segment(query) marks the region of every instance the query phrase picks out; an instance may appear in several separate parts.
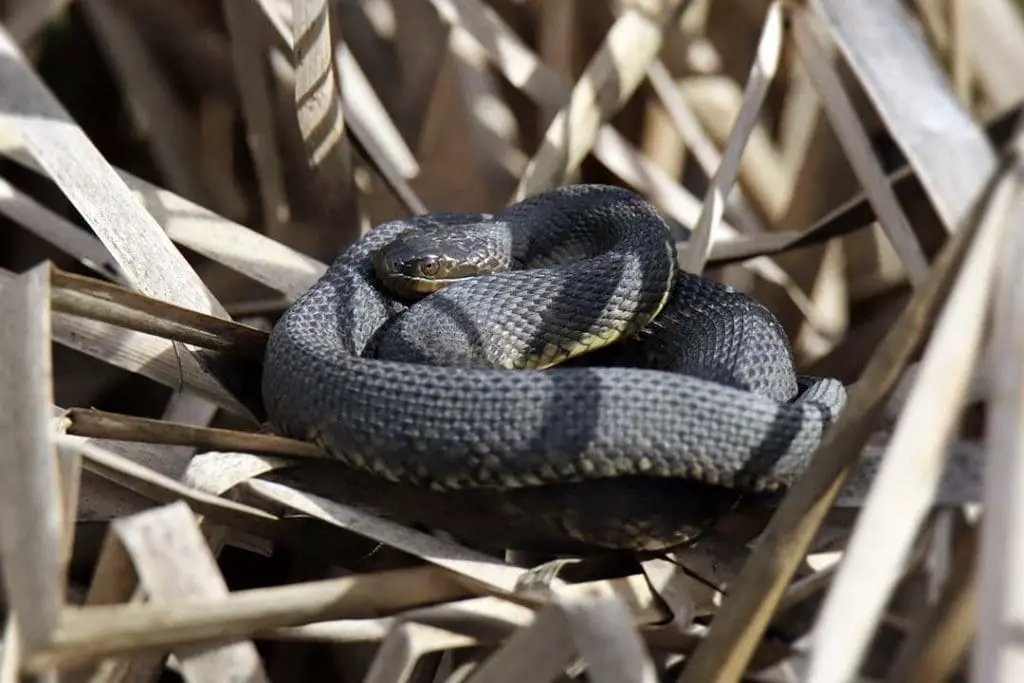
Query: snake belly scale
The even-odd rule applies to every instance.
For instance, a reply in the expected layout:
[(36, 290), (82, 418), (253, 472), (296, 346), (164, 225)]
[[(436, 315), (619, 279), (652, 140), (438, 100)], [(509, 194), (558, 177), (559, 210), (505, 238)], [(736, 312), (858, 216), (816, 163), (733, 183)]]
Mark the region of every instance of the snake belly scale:
[[(269, 422), (278, 433), (318, 442), (354, 476), (383, 485), (366, 504), (403, 521), (423, 519), (408, 503), (418, 496), (456, 502), (463, 496), (487, 499), (487, 513), (475, 508), (473, 526), (497, 543), (528, 541), (533, 524), (551, 547), (576, 543), (597, 547), (652, 548), (677, 542), (673, 518), (650, 510), (649, 492), (656, 488), (669, 508), (697, 484), (745, 492), (773, 491), (788, 485), (798, 476), (845, 402), (845, 388), (835, 379), (797, 375), (785, 333), (770, 312), (747, 295), (678, 269), (668, 224), (648, 202), (629, 190), (601, 185), (573, 185), (546, 192), (492, 214), (435, 214), (387, 222), (373, 229), (336, 259), (324, 275), (285, 312), (272, 332), (266, 351), (262, 387)], [(456, 530), (464, 525), (457, 505), (428, 518), (433, 525)], [(479, 275), (463, 266), (473, 260), (487, 265)], [(612, 491), (618, 509), (602, 509)], [(504, 514), (518, 506), (530, 514)]]

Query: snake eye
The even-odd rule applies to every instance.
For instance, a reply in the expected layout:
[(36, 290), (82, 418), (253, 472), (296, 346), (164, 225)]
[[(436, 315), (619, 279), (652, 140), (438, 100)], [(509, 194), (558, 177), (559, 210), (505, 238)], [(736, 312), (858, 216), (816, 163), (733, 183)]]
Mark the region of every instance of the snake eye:
[(427, 277), (431, 277), (436, 275), (439, 272), (440, 266), (439, 262), (435, 259), (431, 258), (426, 258), (419, 265), (419, 269), (422, 274)]

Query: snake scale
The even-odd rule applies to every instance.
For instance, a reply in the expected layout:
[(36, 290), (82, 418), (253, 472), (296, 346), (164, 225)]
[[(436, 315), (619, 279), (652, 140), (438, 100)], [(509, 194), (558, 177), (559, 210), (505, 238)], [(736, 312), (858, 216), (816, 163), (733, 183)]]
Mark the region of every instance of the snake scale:
[(321, 278), (289, 307), (272, 330), (265, 355), (262, 389), (270, 424), (278, 433), (317, 442), (345, 467), (328, 492), (401, 521), (422, 523), (495, 546), (570, 551), (585, 549), (657, 549), (676, 544), (738, 497), (782, 490), (800, 474), (846, 400), (845, 387), (836, 379), (798, 375), (784, 330), (772, 314), (750, 296), (679, 269), (669, 225), (652, 205), (630, 190), (604, 185), (570, 185), (536, 195), (496, 213), (441, 213), (390, 221), (371, 230), (335, 260)]

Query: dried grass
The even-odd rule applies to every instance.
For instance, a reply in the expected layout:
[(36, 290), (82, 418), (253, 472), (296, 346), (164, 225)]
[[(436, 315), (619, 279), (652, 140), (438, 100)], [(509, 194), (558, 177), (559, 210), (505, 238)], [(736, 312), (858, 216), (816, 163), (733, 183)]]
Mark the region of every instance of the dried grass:
[[(409, 0), (75, 3), (10, 0), (0, 27), (0, 214), (8, 227), (0, 239), (0, 562), (6, 623), (0, 643), (0, 681), (306, 681), (809, 681), (1022, 681), (1020, 470), (1023, 146), (1016, 115), (1023, 97), (1024, 19), (1013, 0), (838, 2), (619, 0)], [(258, 387), (260, 354), (273, 321), (353, 238), (387, 218), (429, 211), (489, 210), (546, 188), (577, 181), (617, 183), (636, 188), (679, 225), (681, 265), (754, 294), (773, 309), (790, 333), (799, 367), (849, 381), (850, 401), (807, 472), (769, 514), (735, 518), (692, 546), (637, 558), (499, 556), (390, 521), (307, 490), (291, 473), (298, 462), (325, 462), (318, 446), (264, 433)], [(90, 74), (105, 74), (106, 85), (81, 89)]]

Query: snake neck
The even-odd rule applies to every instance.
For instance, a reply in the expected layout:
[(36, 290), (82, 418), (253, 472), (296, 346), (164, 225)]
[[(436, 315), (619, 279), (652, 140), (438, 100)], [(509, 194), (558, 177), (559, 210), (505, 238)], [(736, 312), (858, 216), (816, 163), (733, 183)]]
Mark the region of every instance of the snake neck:
[[(647, 253), (658, 245), (667, 250), (673, 249), (670, 227), (653, 206), (634, 192), (619, 187), (597, 184), (587, 184), (563, 187), (533, 196), (507, 208), (496, 216), (501, 226), (509, 231), (514, 259), (525, 268), (540, 268), (577, 262), (615, 252)], [(648, 262), (654, 270), (664, 270), (669, 267), (656, 262)]]

